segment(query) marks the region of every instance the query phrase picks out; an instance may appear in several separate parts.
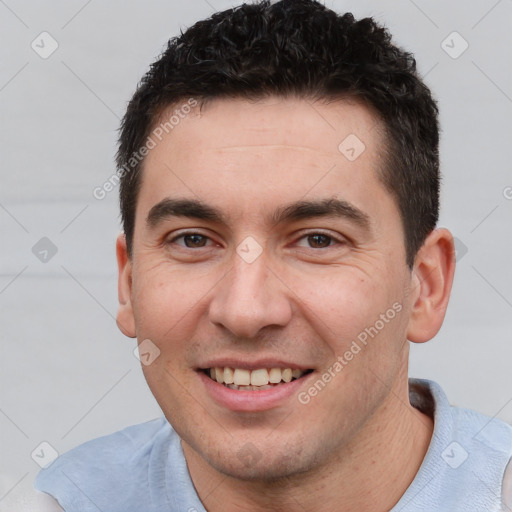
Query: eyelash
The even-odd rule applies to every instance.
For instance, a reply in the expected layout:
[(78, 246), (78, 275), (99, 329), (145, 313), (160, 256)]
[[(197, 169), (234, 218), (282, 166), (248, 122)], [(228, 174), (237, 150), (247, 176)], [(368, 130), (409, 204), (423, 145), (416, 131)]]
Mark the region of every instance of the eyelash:
[[(338, 244), (345, 245), (347, 244), (347, 240), (342, 238), (338, 238), (328, 233), (321, 231), (310, 231), (312, 232), (305, 233), (297, 239), (297, 241), (311, 237), (319, 235), (328, 238), (332, 242), (337, 242)], [(188, 236), (192, 236), (196, 235), (211, 241), (213, 240), (208, 236), (196, 231), (188, 231), (190, 232), (185, 232), (178, 235), (169, 240), (166, 244), (174, 244), (178, 240), (184, 238)], [(333, 246), (335, 243), (331, 243), (325, 247), (316, 248), (312, 247), (306, 247), (312, 249), (326, 249)], [(187, 247), (183, 245), (179, 245), (184, 249), (194, 249), (193, 247)], [(206, 247), (199, 247), (195, 249), (202, 249)]]

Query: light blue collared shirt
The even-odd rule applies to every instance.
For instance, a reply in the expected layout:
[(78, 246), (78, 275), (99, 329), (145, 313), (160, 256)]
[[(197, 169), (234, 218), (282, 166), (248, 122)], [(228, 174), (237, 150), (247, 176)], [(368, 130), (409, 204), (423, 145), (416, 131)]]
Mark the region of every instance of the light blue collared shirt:
[[(88, 442), (62, 455), (49, 467), (41, 471), (35, 480), (34, 488), (54, 496), (66, 512), (206, 512), (195, 490), (189, 474), (179, 438), (166, 419), (162, 417)], [(512, 512), (512, 464), (506, 469), (512, 457), (512, 427), (502, 421), (488, 417), (467, 409), (452, 407), (440, 386), (433, 381), (410, 379), (411, 404), (424, 412), (434, 414), (434, 432), (425, 458), (414, 480), (391, 512)]]

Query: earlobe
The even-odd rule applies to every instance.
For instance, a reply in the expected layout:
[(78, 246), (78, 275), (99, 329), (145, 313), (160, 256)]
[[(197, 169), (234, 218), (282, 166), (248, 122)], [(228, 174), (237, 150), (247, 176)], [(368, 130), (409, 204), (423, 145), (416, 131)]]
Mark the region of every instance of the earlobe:
[(136, 338), (135, 322), (133, 312), (131, 296), (132, 294), (132, 264), (128, 254), (125, 234), (123, 233), (118, 236), (116, 243), (116, 250), (118, 269), (118, 298), (119, 304), (116, 322), (120, 330), (127, 336), (131, 338)]
[(453, 237), (447, 229), (441, 228), (432, 231), (427, 238), (416, 256), (413, 270), (411, 295), (413, 302), (409, 322), (407, 336), (410, 341), (418, 343), (423, 343), (433, 338), (441, 327), (446, 311), (452, 286), (455, 268), (455, 253)]

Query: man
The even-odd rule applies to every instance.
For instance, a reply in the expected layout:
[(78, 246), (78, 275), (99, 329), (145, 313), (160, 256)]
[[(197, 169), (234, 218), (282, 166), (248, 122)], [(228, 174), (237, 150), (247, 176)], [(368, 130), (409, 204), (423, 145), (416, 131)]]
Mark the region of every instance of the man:
[(120, 303), (117, 322), (123, 334), (138, 339), (144, 375), (165, 417), (91, 441), (60, 457), (36, 478), (35, 488), (54, 497), (65, 511), (382, 511), (504, 511), (512, 508), (512, 426), (471, 411), (451, 407), (441, 388), (432, 381), (408, 379), (408, 342), (423, 343), (435, 336), (443, 322), (453, 280), (455, 260), (452, 235), (437, 227), (439, 194), (438, 127), (436, 104), (416, 73), (413, 56), (392, 45), (388, 32), (370, 19), (355, 21), (350, 14), (339, 16), (313, 0), (284, 0), (239, 6), (200, 22), (173, 40), (139, 85), (123, 119), (118, 156), (124, 233), (117, 240)]

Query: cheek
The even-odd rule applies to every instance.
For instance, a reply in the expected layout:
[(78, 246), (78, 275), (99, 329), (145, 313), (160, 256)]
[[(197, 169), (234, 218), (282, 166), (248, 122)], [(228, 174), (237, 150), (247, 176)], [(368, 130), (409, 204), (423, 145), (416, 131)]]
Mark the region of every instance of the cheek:
[(138, 337), (170, 341), (187, 338), (187, 332), (202, 308), (201, 301), (210, 287), (208, 279), (185, 279), (183, 272), (164, 264), (154, 266), (150, 268), (139, 268), (134, 272), (133, 289), (133, 305)]
[(331, 273), (323, 279), (303, 279), (300, 283), (300, 295), (308, 309), (312, 311), (311, 321), (318, 325), (334, 343), (343, 345), (347, 340), (354, 338), (371, 323), (375, 322), (384, 311), (391, 306), (393, 302), (390, 297), (389, 289), (375, 277), (366, 275), (352, 268), (345, 267)]

